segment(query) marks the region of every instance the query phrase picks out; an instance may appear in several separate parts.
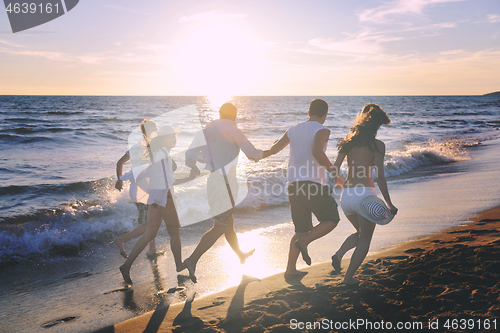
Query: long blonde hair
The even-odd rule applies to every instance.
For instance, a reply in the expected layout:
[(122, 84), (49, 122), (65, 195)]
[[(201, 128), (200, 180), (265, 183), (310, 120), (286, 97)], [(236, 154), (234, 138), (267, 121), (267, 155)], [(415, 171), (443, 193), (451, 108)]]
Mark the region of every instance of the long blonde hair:
[(148, 119), (144, 119), (141, 123), (140, 126), (144, 141), (143, 141), (142, 145), (144, 149), (143, 155), (142, 158), (145, 159), (153, 161), (152, 159), (153, 157), (153, 153), (150, 146), (151, 142), (150, 136), (151, 137), (152, 132), (157, 132), (158, 130), (157, 124), (153, 121)]
[(375, 139), (377, 132), (381, 125), (388, 125), (391, 121), (386, 112), (377, 104), (366, 104), (361, 112), (357, 116), (355, 125), (351, 127), (350, 131), (344, 140), (339, 143), (338, 146), (340, 152), (346, 153), (355, 146), (368, 146), (371, 150), (378, 151)]

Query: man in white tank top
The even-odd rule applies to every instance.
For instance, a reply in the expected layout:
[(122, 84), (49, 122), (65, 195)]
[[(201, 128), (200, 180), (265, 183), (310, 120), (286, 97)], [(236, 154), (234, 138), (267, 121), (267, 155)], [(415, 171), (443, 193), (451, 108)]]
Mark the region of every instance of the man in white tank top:
[[(287, 267), (285, 273), (285, 278), (299, 277), (307, 274), (296, 269), (296, 263), (300, 253), (307, 264), (311, 266), (311, 259), (308, 254), (307, 247), (309, 243), (327, 234), (336, 227), (339, 220), (336, 200), (331, 196), (332, 189), (327, 185), (327, 170), (331, 172), (334, 168), (325, 153), (330, 133), (329, 129), (323, 126), (328, 112), (328, 105), (323, 99), (314, 99), (310, 104), (307, 121), (298, 124), (288, 129), (282, 137), (268, 150), (264, 151), (264, 157), (276, 154), (290, 144), (290, 157), (288, 167), (288, 194), (292, 218), (295, 228), (295, 233), (291, 239)], [(315, 227), (312, 223), (312, 213), (316, 216), (319, 222)]]

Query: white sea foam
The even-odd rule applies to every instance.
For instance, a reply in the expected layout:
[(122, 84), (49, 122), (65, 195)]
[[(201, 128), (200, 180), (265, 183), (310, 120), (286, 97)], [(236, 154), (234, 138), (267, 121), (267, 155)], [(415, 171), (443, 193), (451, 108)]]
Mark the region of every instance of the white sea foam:
[(386, 154), (385, 165), (385, 173), (387, 177), (396, 176), (409, 172), (420, 166), (436, 164), (440, 164), (461, 161), (468, 160), (469, 156), (463, 145), (455, 141), (439, 142), (431, 140), (426, 143), (420, 144), (410, 144), (406, 146), (404, 150), (396, 151)]
[[(128, 189), (119, 192), (109, 187), (99, 189), (103, 202), (86, 203), (76, 202), (71, 205), (66, 205), (62, 211), (48, 216), (37, 222), (4, 228), (0, 232), (0, 256), (1, 260), (21, 258), (26, 256), (52, 254), (57, 247), (78, 248), (90, 241), (109, 241), (113, 237), (134, 229), (138, 211), (128, 196)], [(464, 161), (470, 158), (466, 148), (477, 144), (485, 139), (484, 133), (445, 141), (430, 140), (426, 142), (408, 144), (403, 149), (386, 153), (385, 172), (388, 178), (411, 172), (420, 166)], [(248, 168), (248, 194), (238, 206), (236, 210), (251, 210), (288, 204), (286, 169), (286, 161), (271, 161), (262, 165), (251, 164)], [(183, 189), (179, 188), (178, 212), (181, 221), (191, 221), (180, 225), (184, 226), (207, 219), (208, 204), (199, 198), (199, 187), (191, 194), (189, 185)], [(342, 170), (345, 176), (347, 171), (345, 163)], [(333, 186), (331, 177), (328, 182)]]

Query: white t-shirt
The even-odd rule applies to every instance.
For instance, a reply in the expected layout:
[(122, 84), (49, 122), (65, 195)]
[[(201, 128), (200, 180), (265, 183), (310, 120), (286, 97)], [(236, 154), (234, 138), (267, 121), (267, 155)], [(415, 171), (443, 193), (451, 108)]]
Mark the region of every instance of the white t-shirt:
[(256, 160), (260, 160), (263, 155), (263, 151), (255, 148), (253, 144), (247, 139), (245, 135), (237, 126), (236, 122), (226, 119), (218, 119), (211, 122), (201, 131), (196, 134), (192, 143), (186, 153), (186, 165), (189, 167), (196, 165), (196, 161), (206, 164), (208, 170), (213, 171), (225, 167), (227, 173), (231, 166), (237, 164), (237, 158), (241, 149), (249, 159)]
[(127, 180), (131, 181), (129, 195), (134, 202), (147, 204), (149, 205), (154, 203), (159, 205), (165, 207), (168, 199), (168, 193), (175, 181), (174, 172), (174, 163), (171, 157), (166, 150), (161, 149), (154, 154), (154, 163), (146, 163), (143, 161), (130, 171), (120, 177), (121, 180)]
[[(318, 122), (316, 121), (307, 121), (298, 124), (288, 129), (287, 133), (290, 143), (290, 157), (288, 167), (288, 184), (298, 181), (312, 181), (323, 185), (327, 185), (327, 180), (326, 169), (317, 162), (312, 153), (312, 149), (315, 136), (318, 131), (327, 128)], [(328, 144), (326, 142), (322, 150), (325, 152)]]

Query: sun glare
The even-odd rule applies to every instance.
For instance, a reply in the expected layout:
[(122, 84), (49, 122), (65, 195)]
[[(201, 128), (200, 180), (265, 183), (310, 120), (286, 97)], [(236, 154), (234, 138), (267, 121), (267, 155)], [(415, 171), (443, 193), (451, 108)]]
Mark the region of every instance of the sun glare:
[(193, 94), (213, 96), (244, 95), (256, 81), (258, 72), (258, 49), (256, 41), (250, 30), (233, 22), (229, 23), (219, 22), (210, 22), (184, 36), (183, 41), (179, 48), (179, 57), (176, 62), (178, 73), (183, 83), (191, 90)]

